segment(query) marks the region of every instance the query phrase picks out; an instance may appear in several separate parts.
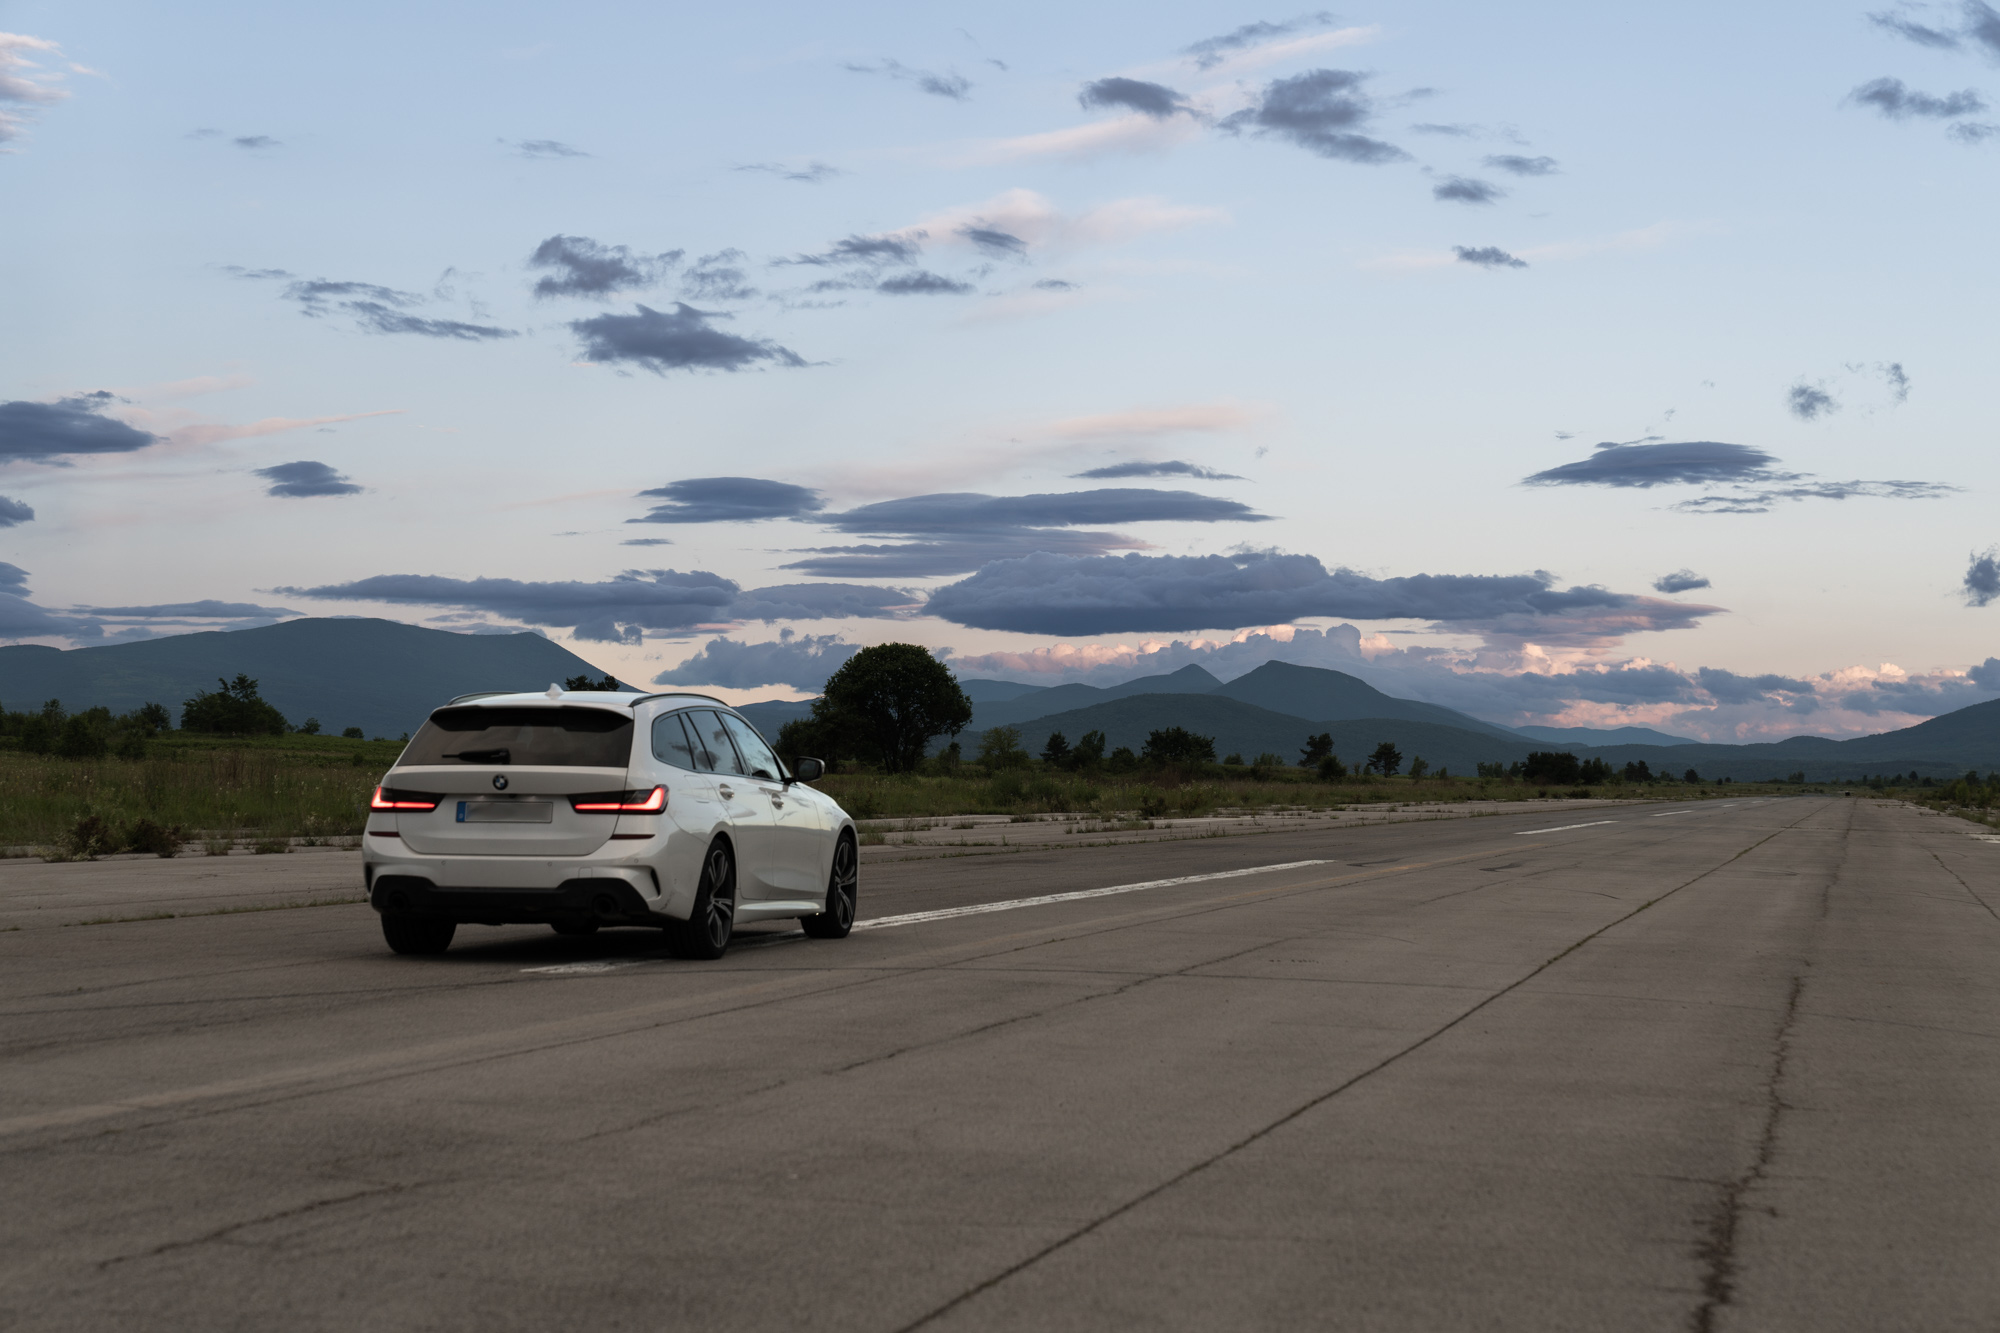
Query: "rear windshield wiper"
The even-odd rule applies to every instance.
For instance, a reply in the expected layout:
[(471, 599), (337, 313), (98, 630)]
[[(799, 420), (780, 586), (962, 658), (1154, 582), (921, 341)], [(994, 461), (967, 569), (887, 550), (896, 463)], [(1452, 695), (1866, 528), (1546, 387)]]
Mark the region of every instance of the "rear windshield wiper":
[(509, 764), (511, 759), (509, 748), (495, 748), (482, 750), (466, 750), (441, 756), (447, 759), (457, 759), (470, 763), (486, 763)]

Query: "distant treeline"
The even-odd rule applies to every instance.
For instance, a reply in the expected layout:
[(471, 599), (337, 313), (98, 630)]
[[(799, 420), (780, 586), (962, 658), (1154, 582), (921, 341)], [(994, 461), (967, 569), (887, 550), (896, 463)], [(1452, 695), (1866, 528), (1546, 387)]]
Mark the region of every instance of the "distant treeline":
[[(104, 706), (69, 713), (58, 699), (51, 699), (34, 711), (0, 710), (0, 742), (30, 753), (75, 758), (144, 758), (149, 740), (174, 729), (172, 714), (166, 706), (152, 701), (128, 712), (115, 715)], [(320, 735), (321, 723), (312, 717), (295, 727), (259, 694), (258, 681), (240, 672), (233, 681), (218, 679), (218, 690), (199, 692), (182, 704), (180, 729), (185, 732), (227, 736)], [(350, 726), (342, 733), (347, 738), (365, 739), (362, 729)]]

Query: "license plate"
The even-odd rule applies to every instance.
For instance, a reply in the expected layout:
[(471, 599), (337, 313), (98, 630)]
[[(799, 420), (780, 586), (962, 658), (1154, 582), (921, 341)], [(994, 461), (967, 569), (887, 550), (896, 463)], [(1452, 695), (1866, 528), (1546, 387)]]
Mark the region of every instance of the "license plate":
[(473, 800), (457, 802), (457, 823), (534, 823), (547, 824), (553, 822), (553, 803), (546, 801), (508, 801)]

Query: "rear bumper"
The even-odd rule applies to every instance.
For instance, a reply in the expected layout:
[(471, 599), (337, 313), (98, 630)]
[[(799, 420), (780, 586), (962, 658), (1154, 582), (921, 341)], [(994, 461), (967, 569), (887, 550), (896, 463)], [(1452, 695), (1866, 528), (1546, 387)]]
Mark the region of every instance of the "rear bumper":
[(535, 889), (443, 887), (426, 878), (407, 874), (377, 873), (372, 880), (369, 902), (378, 913), (395, 912), (471, 924), (546, 924), (592, 921), (602, 924), (665, 926), (676, 919), (656, 910), (633, 884), (621, 878), (597, 877), (566, 880), (552, 888)]

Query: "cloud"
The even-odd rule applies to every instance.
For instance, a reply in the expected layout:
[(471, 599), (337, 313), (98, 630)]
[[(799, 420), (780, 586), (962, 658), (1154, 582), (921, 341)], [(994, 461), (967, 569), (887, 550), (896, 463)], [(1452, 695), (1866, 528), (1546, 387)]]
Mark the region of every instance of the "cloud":
[(1229, 218), (1227, 213), (1215, 208), (1177, 205), (1151, 195), (1118, 199), (1078, 214), (1065, 214), (1049, 199), (1033, 190), (1013, 188), (979, 203), (956, 206), (925, 216), (913, 226), (894, 233), (894, 237), (913, 240), (934, 237), (939, 245), (974, 245), (965, 233), (968, 228), (1003, 232), (1036, 249), (1074, 249), (1119, 244), (1145, 235)]
[(1665, 575), (1654, 581), (1652, 586), (1655, 590), (1664, 594), (1672, 594), (1708, 588), (1712, 585), (1708, 578), (1697, 575), (1688, 569), (1684, 568)]
[[(1975, 553), (1970, 559), (1969, 567), (1962, 580), (1962, 591), (1968, 606), (1985, 607), (2000, 598), (2000, 547), (1982, 553)], [(1988, 659), (1989, 667), (1993, 659)]]
[[(1412, 132), (1433, 135), (1455, 137), (1475, 137), (1479, 132), (1476, 127), (1470, 125), (1434, 123), (1415, 123), (1409, 127)], [(1488, 159), (1490, 165), (1493, 159)]]
[(1454, 175), (1447, 177), (1434, 186), (1432, 192), (1435, 199), (1442, 202), (1456, 202), (1477, 205), (1493, 204), (1506, 195), (1506, 191), (1488, 182)]
[(1790, 388), (1787, 394), (1787, 410), (1801, 421), (1812, 421), (1838, 411), (1840, 405), (1832, 396), (1821, 388), (1801, 381)]
[(701, 685), (741, 689), (780, 685), (818, 692), (830, 675), (861, 649), (859, 645), (844, 642), (837, 635), (797, 636), (787, 628), (775, 642), (747, 643), (725, 638), (712, 639), (691, 657), (653, 677), (653, 685)]
[(352, 483), (330, 466), (319, 461), (302, 460), (255, 469), (255, 474), (272, 482), (266, 493), (272, 496), (294, 498), (349, 495), (362, 493), (363, 488)]
[(893, 59), (886, 58), (876, 62), (844, 62), (841, 68), (858, 73), (879, 73), (897, 80), (911, 82), (922, 92), (955, 101), (964, 101), (973, 86), (969, 80), (954, 72), (940, 73), (905, 66)]
[(28, 504), (5, 497), (0, 497), (0, 527), (11, 527), (34, 520), (35, 512)]
[(1933, 49), (1952, 50), (1958, 49), (1961, 45), (1959, 37), (1952, 33), (1920, 24), (1895, 14), (1884, 12), (1876, 12), (1868, 16), (1872, 23), (1916, 43)]
[(1193, 112), (1184, 94), (1164, 85), (1116, 76), (1094, 80), (1084, 86), (1078, 96), (1079, 104), (1086, 108), (1121, 108), (1162, 121), (1180, 112)]
[(729, 317), (718, 312), (705, 312), (676, 301), (672, 310), (665, 313), (638, 303), (635, 315), (602, 315), (569, 324), (585, 345), (583, 359), (603, 363), (632, 363), (662, 375), (674, 370), (740, 371), (764, 363), (796, 368), (808, 364), (794, 352), (773, 342), (742, 337), (713, 327), (712, 321)]
[(1548, 573), (1510, 576), (1412, 576), (1379, 580), (1342, 567), (1329, 572), (1315, 557), (1271, 551), (1219, 556), (1069, 556), (1041, 553), (990, 563), (968, 578), (933, 592), (925, 613), (973, 628), (1068, 636), (1272, 625), (1309, 617), (1425, 620), (1442, 632), (1481, 634), (1490, 641), (1597, 645), (1629, 633), (1690, 627), (1721, 608), (1665, 601), (1593, 587), (1558, 588)]
[(1025, 258), (1028, 246), (1022, 239), (1009, 233), (992, 228), (973, 226), (967, 226), (960, 229), (958, 234), (986, 253), (1000, 258)]
[(671, 539), (661, 538), (637, 538), (623, 540), (618, 544), (622, 546), (645, 547), (653, 547), (674, 544)]
[(884, 295), (963, 295), (976, 290), (973, 284), (952, 279), (924, 270), (918, 270), (912, 273), (895, 275), (876, 283), (874, 290)]
[[(303, 279), (290, 282), (279, 295), (298, 304), (306, 316), (319, 319), (335, 310), (347, 312), (363, 332), (402, 334), (467, 341), (486, 341), (517, 336), (517, 331), (492, 326), (423, 317), (407, 313), (411, 308), (427, 304), (427, 297), (372, 283), (345, 280)], [(234, 276), (252, 278), (287, 276), (282, 270), (244, 270), (230, 265)]]
[(1243, 430), (1259, 424), (1271, 414), (1267, 407), (1226, 402), (1217, 402), (1089, 415), (1056, 420), (1046, 427), (1046, 433), (1065, 440), (1086, 441), (1143, 438), (1172, 433), (1225, 433)]
[(1667, 443), (1598, 443), (1591, 457), (1545, 470), (1524, 478), (1523, 485), (1597, 485), (1646, 488), (1671, 484), (1709, 485), (1795, 478), (1798, 474), (1780, 474), (1773, 470), (1778, 458), (1748, 445), (1706, 441)]
[(1974, 90), (1963, 90), (1940, 97), (1908, 89), (1899, 79), (1884, 77), (1859, 86), (1849, 94), (1849, 100), (1859, 105), (1871, 107), (1889, 119), (1905, 119), (1911, 116), (1933, 118), (1953, 118), (1983, 111), (1987, 106)]
[(1969, 145), (1976, 146), (1983, 143), (1988, 139), (2000, 134), (2000, 125), (1985, 123), (1962, 121), (1950, 127), (1947, 132), (1953, 137)]
[(682, 479), (638, 494), (644, 497), (657, 497), (666, 500), (643, 517), (625, 520), (629, 523), (683, 524), (801, 517), (823, 509), (825, 503), (816, 490), (780, 481), (738, 477)]
[(279, 147), (283, 146), (281, 141), (266, 135), (235, 136), (231, 141), (235, 147), (253, 151)]
[(528, 259), (528, 267), (553, 270), (536, 281), (532, 290), (536, 297), (579, 296), (601, 297), (657, 284), (685, 253), (679, 249), (654, 255), (638, 255), (624, 245), (608, 246), (586, 237), (557, 234), (542, 241)]
[(1163, 150), (1201, 136), (1204, 121), (1191, 111), (1189, 115), (1164, 120), (1138, 112), (1060, 129), (989, 141), (958, 160), (959, 164), (982, 164), (1051, 156), (1083, 161), (1111, 151), (1147, 152)]
[(1068, 292), (1080, 290), (1080, 284), (1075, 282), (1061, 279), (1042, 279), (1032, 284), (1034, 290), (1056, 292)]
[(517, 149), (519, 156), (532, 159), (562, 159), (591, 157), (592, 154), (563, 142), (547, 139), (512, 141), (501, 140)]
[(818, 254), (801, 254), (777, 262), (783, 264), (874, 268), (915, 263), (921, 252), (921, 241), (928, 235), (923, 229), (909, 229), (901, 233), (880, 235), (849, 235)]
[(1751, 702), (1774, 693), (1783, 693), (1807, 695), (1815, 693), (1812, 682), (1771, 674), (1752, 676), (1744, 676), (1725, 670), (1703, 667), (1698, 670), (1697, 677), (1703, 690), (1718, 702), (1726, 704)]
[(1133, 461), (1101, 467), (1072, 475), (1079, 478), (1096, 479), (1116, 479), (1138, 477), (1186, 476), (1206, 480), (1243, 480), (1240, 476), (1218, 472), (1208, 468), (1184, 461), (1148, 462)]
[(463, 579), (409, 574), (375, 576), (346, 583), (274, 590), (285, 595), (325, 600), (449, 607), (535, 624), (569, 628), (580, 639), (631, 644), (642, 643), (645, 631), (679, 632), (747, 620), (886, 617), (908, 608), (908, 597), (892, 589), (842, 584), (799, 584), (744, 591), (736, 582), (706, 571), (666, 570), (628, 570), (605, 582), (535, 582), (504, 578)]
[(1531, 177), (1559, 174), (1558, 161), (1548, 156), (1529, 157), (1518, 155), (1494, 155), (1484, 158), (1484, 164), (1490, 168), (1505, 171), (1518, 176)]
[(816, 161), (810, 161), (804, 165), (796, 167), (778, 163), (757, 163), (739, 164), (734, 170), (768, 174), (787, 181), (815, 184), (845, 173), (831, 165)]
[(499, 327), (423, 317), (392, 309), (380, 303), (368, 301), (343, 302), (344, 307), (354, 315), (357, 324), (363, 331), (385, 334), (410, 334), (427, 337), (477, 342), (518, 336), (518, 331)]
[(101, 607), (89, 606), (74, 608), (79, 612), (101, 617), (123, 619), (168, 620), (270, 619), (299, 617), (302, 613), (291, 609), (209, 599), (181, 603), (134, 606)]
[(1909, 379), (1900, 363), (1890, 363), (1877, 367), (1890, 391), (1893, 401), (1898, 404), (1906, 403), (1911, 386)]
[(1935, 499), (1962, 492), (1963, 488), (1951, 484), (1895, 480), (1875, 481), (1857, 480), (1841, 482), (1807, 482), (1793, 486), (1700, 497), (1675, 504), (1670, 508), (1683, 512), (1723, 514), (1750, 514), (1767, 512), (1777, 502), (1816, 499), (1843, 500), (1854, 498)]
[(1392, 145), (1359, 133), (1374, 116), (1374, 104), (1361, 87), (1367, 76), (1353, 71), (1318, 69), (1267, 84), (1252, 105), (1223, 119), (1218, 126), (1231, 134), (1247, 129), (1261, 135), (1275, 135), (1324, 158), (1367, 164), (1408, 160), (1409, 154)]
[(69, 92), (55, 84), (63, 75), (42, 72), (39, 64), (23, 52), (34, 52), (55, 55), (61, 50), (57, 43), (28, 35), (0, 32), (0, 146), (21, 138), (30, 117), (24, 113), (8, 110), (7, 105), (28, 107), (50, 105), (68, 98)]
[(133, 452), (159, 442), (161, 438), (103, 414), (116, 399), (109, 391), (98, 390), (45, 403), (22, 400), (0, 402), (0, 463), (22, 461), (59, 463), (66, 456)]
[(757, 295), (756, 289), (748, 285), (745, 272), (739, 265), (746, 257), (743, 252), (732, 248), (700, 257), (683, 276), (683, 294), (694, 300), (745, 300)]
[(1183, 49), (1182, 54), (1191, 58), (1198, 69), (1209, 70), (1222, 63), (1236, 53), (1262, 46), (1315, 27), (1329, 27), (1338, 22), (1336, 15), (1322, 11), (1279, 22), (1258, 21), (1242, 25), (1227, 33), (1200, 40)]
[(1527, 262), (1498, 247), (1491, 246), (1479, 247), (1453, 246), (1458, 261), (1486, 268), (1529, 268)]

